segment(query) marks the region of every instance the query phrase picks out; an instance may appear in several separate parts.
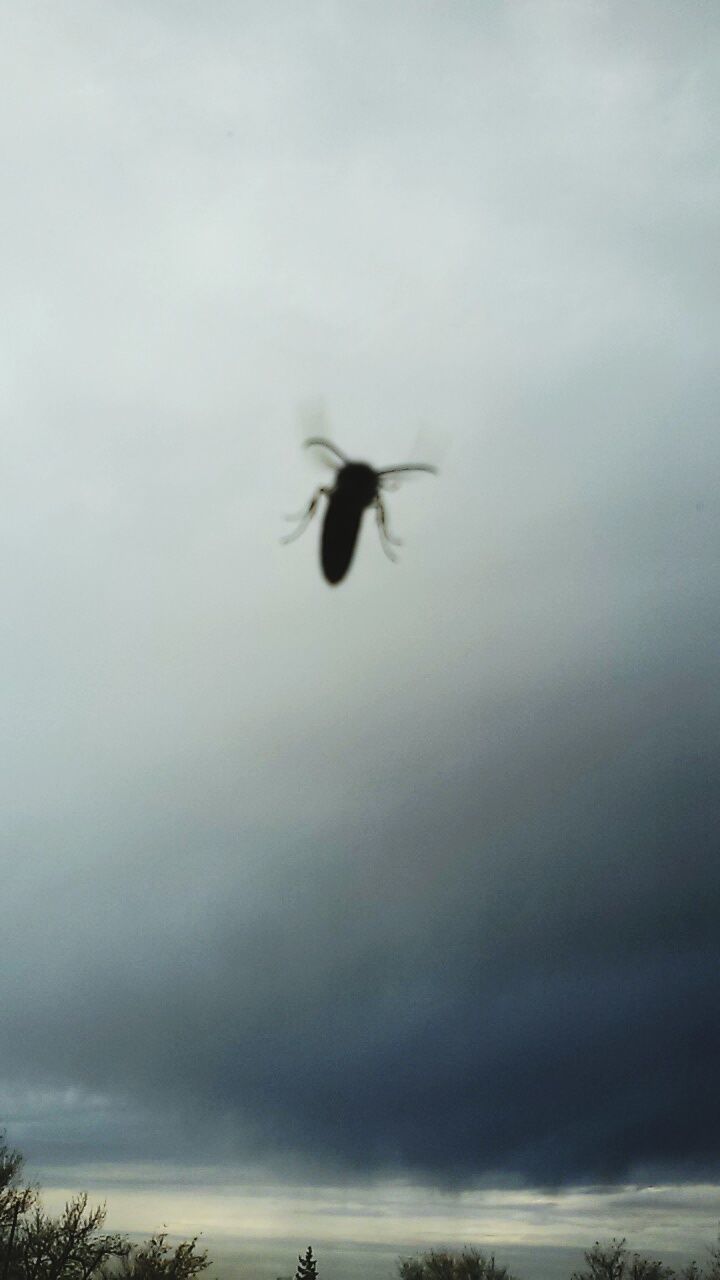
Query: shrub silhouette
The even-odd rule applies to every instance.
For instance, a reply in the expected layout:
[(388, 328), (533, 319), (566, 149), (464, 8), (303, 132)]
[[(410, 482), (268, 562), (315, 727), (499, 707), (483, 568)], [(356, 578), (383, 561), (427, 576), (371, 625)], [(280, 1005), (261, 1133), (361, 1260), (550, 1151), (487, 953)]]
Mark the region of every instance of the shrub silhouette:
[(413, 1258), (401, 1259), (398, 1264), (399, 1280), (513, 1280), (506, 1267), (497, 1265), (494, 1255), (488, 1258), (475, 1248), (466, 1248), (459, 1252), (440, 1250), (433, 1250)]

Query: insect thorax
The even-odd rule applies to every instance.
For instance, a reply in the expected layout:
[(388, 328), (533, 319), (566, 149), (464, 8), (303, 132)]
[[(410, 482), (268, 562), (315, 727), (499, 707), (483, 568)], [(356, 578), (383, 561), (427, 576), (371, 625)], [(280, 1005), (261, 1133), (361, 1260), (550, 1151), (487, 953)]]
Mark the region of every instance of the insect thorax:
[(378, 472), (365, 463), (357, 462), (349, 462), (338, 473), (335, 488), (335, 492), (363, 507), (372, 503), (378, 494), (379, 479)]

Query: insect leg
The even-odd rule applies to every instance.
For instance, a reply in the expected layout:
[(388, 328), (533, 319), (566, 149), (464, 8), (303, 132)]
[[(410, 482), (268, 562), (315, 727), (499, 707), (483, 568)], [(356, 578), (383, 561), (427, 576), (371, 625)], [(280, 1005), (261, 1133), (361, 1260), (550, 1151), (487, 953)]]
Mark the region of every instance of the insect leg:
[(377, 497), (375, 501), (377, 520), (381, 533), (388, 543), (398, 546), (402, 545), (403, 540), (396, 537), (391, 534), (388, 527), (386, 510), (381, 498)]
[(377, 523), (380, 536), (381, 545), (388, 558), (394, 562), (397, 562), (397, 557), (391, 549), (391, 544), (397, 546), (402, 545), (402, 540), (396, 538), (391, 535), (387, 526), (387, 519), (384, 505), (381, 498), (377, 497), (374, 504), (375, 506)]
[(312, 519), (316, 511), (320, 496), (322, 494), (327, 496), (330, 491), (323, 487), (319, 487), (313, 495), (306, 509), (298, 515), (285, 517), (288, 519), (299, 519), (300, 522), (297, 529), (290, 534), (282, 538), (281, 542), (286, 544), (298, 538), (304, 531)]

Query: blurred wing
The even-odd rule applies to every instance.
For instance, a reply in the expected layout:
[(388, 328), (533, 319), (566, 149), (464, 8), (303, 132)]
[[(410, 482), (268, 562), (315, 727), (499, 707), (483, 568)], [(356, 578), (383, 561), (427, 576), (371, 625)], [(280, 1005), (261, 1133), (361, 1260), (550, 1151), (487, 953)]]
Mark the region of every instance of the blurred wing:
[[(331, 437), (329, 418), (324, 400), (318, 398), (303, 402), (299, 407), (297, 418), (299, 441), (301, 445), (310, 437)], [(315, 473), (327, 467), (337, 470), (340, 460), (322, 446), (314, 446), (303, 451)]]
[(449, 442), (447, 436), (433, 428), (422, 427), (416, 434), (412, 443), (406, 452), (404, 459), (398, 459), (396, 466), (420, 466), (419, 470), (393, 471), (391, 464), (386, 468), (379, 468), (380, 472), (387, 471), (382, 480), (382, 488), (391, 491), (401, 486), (421, 479), (428, 474), (439, 474), (439, 464), (448, 452)]
[(444, 463), (451, 446), (451, 438), (448, 430), (440, 427), (423, 424), (418, 430), (413, 440), (407, 457), (412, 459), (419, 458), (424, 462), (433, 466), (439, 471)]

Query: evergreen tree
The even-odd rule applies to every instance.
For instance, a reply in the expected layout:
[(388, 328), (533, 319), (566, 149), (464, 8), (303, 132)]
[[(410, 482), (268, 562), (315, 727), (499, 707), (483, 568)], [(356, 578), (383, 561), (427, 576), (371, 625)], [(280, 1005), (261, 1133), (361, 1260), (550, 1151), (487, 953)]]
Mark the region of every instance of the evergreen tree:
[(317, 1261), (313, 1257), (311, 1246), (308, 1246), (307, 1250), (304, 1256), (299, 1255), (298, 1260), (298, 1266), (296, 1271), (295, 1280), (317, 1280), (318, 1275), (317, 1270)]

